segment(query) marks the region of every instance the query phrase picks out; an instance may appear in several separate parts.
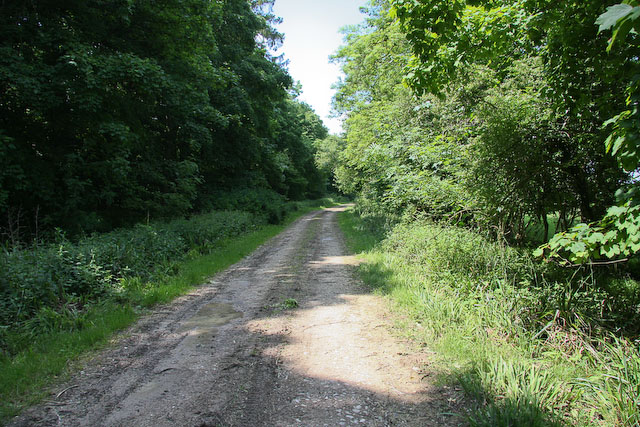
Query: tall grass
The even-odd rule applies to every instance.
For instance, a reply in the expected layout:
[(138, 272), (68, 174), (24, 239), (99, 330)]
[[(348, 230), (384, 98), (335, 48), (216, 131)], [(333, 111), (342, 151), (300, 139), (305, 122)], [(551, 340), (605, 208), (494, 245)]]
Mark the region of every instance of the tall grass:
[(35, 403), (44, 396), (48, 385), (59, 378), (63, 378), (69, 372), (70, 364), (82, 354), (102, 346), (115, 331), (125, 328), (136, 319), (137, 314), (131, 305), (120, 305), (113, 303), (104, 303), (93, 307), (85, 313), (85, 325), (77, 328), (52, 330), (32, 338), (30, 345), (15, 354), (0, 356), (0, 425), (18, 412), (20, 408)]
[[(442, 371), (450, 378), (455, 379), (478, 404), (466, 417), (470, 424), (481, 426), (614, 425), (637, 426), (639, 413), (640, 361), (637, 343), (623, 338), (610, 339), (612, 319), (619, 319), (619, 325), (637, 323), (640, 302), (628, 288), (638, 289), (638, 283), (630, 279), (624, 279), (626, 291), (621, 295), (612, 284), (620, 281), (586, 271), (569, 274), (535, 262), (526, 251), (499, 244), (469, 230), (423, 222), (398, 225), (384, 238), (375, 232), (368, 232), (367, 226), (350, 211), (339, 218), (349, 246), (367, 260), (359, 268), (362, 278), (377, 291), (392, 298), (396, 307), (412, 320), (405, 325), (406, 334), (430, 347), (439, 355)], [(625, 301), (632, 306), (620, 307), (614, 301)]]

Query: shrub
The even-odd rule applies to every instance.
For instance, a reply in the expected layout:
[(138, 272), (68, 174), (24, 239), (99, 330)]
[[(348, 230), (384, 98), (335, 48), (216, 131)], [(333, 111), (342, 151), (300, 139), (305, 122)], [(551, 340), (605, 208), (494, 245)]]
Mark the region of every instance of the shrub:
[(93, 256), (88, 255), (70, 242), (64, 242), (59, 244), (30, 250), (16, 250), (0, 255), (0, 279), (2, 283), (0, 294), (0, 323), (6, 326), (22, 322), (32, 317), (43, 307), (59, 308), (66, 299), (80, 296), (91, 297), (98, 297), (107, 293), (113, 280), (112, 272), (100, 265)]
[(515, 249), (498, 244), (477, 233), (463, 228), (451, 226), (441, 226), (430, 223), (413, 223), (397, 225), (385, 241), (383, 248), (424, 267), (427, 273), (437, 278), (452, 276), (456, 283), (489, 283), (494, 286), (501, 282), (519, 282), (529, 275), (530, 262), (528, 257)]
[(221, 239), (235, 236), (255, 229), (263, 222), (253, 214), (248, 212), (238, 211), (230, 211), (218, 212), (214, 211), (209, 213), (196, 216), (189, 219), (175, 220), (163, 226), (167, 229), (179, 235), (187, 244), (190, 248), (194, 248), (204, 252), (214, 247), (215, 243)]
[(280, 223), (284, 218), (286, 211), (285, 197), (271, 190), (255, 188), (239, 189), (229, 191), (223, 191), (213, 194), (207, 203), (215, 210), (226, 210), (230, 211), (234, 210), (245, 211), (264, 218), (267, 221), (272, 224)]
[(119, 290), (121, 281), (126, 278), (134, 278), (141, 283), (173, 273), (178, 262), (191, 254), (210, 252), (220, 240), (252, 231), (266, 220), (262, 217), (249, 212), (233, 211), (208, 213), (166, 223), (153, 223), (91, 236), (74, 243), (59, 235), (57, 242), (26, 249), (13, 249), (0, 252), (0, 348), (6, 349), (6, 337), (16, 330), (31, 332), (78, 326), (83, 305), (109, 297)]
[(103, 268), (111, 272), (114, 278), (118, 279), (128, 276), (139, 276), (147, 279), (152, 278), (155, 268), (171, 259), (178, 258), (189, 249), (188, 245), (179, 234), (167, 228), (163, 223), (149, 225), (137, 225), (132, 228), (118, 230), (108, 233), (89, 237), (78, 242), (78, 249), (88, 257), (92, 257)]

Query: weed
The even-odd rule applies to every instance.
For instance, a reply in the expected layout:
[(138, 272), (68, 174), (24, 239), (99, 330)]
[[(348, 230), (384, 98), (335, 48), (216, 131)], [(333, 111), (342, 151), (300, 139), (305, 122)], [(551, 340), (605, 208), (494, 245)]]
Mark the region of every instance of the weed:
[(579, 425), (638, 425), (640, 414), (640, 359), (637, 346), (622, 338), (608, 339), (608, 331), (632, 333), (637, 330), (640, 284), (628, 278), (615, 278), (588, 270), (580, 270), (569, 274), (534, 262), (527, 252), (497, 243), (469, 230), (426, 222), (399, 223), (382, 236), (377, 232), (370, 232), (365, 222), (352, 212), (344, 212), (339, 219), (349, 247), (366, 260), (359, 267), (360, 276), (378, 292), (389, 296), (416, 327), (407, 327), (406, 335), (427, 345), (439, 355), (443, 370), (454, 376), (478, 405), (468, 418), (469, 424), (477, 426), (553, 426), (568, 423)]
[(283, 309), (294, 309), (298, 307), (298, 303), (296, 299), (292, 298), (286, 298), (281, 305)]
[(640, 426), (640, 353), (638, 347), (618, 338), (613, 338), (611, 342), (600, 340), (601, 351), (597, 351), (592, 346), (590, 353), (593, 358), (595, 374), (583, 379), (576, 381), (597, 404), (593, 408), (596, 413), (613, 425), (626, 426)]

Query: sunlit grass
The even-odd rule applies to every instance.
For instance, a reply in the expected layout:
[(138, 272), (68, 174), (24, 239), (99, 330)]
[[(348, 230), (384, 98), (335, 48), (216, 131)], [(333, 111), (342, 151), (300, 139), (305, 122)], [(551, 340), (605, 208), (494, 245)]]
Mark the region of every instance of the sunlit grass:
[(103, 345), (115, 332), (127, 327), (138, 317), (130, 305), (117, 305), (112, 302), (91, 308), (86, 317), (86, 326), (79, 330), (69, 331), (60, 331), (34, 337), (31, 346), (13, 357), (4, 357), (0, 359), (0, 423), (17, 413), (21, 407), (35, 402), (45, 394), (45, 387), (58, 379), (63, 378), (68, 374), (70, 364), (82, 354)]
[[(351, 250), (366, 261), (359, 266), (360, 277), (376, 291), (389, 297), (404, 320), (398, 325), (405, 334), (436, 352), (441, 374), (460, 383), (476, 404), (465, 418), (473, 426), (502, 426), (609, 425), (636, 426), (640, 412), (640, 360), (637, 347), (622, 339), (606, 345), (607, 336), (592, 337), (560, 321), (548, 321), (541, 302), (546, 296), (540, 292), (553, 284), (545, 283), (536, 285), (517, 282), (528, 277), (528, 258), (511, 249), (491, 243), (465, 230), (422, 223), (398, 227), (382, 240), (351, 212), (341, 214), (339, 221)], [(574, 317), (580, 308), (570, 307)]]

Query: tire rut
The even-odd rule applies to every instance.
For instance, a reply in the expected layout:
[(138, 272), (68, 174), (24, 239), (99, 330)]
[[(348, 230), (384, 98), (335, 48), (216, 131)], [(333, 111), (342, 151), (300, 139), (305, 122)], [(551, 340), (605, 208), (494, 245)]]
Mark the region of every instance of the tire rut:
[[(418, 373), (428, 362), (423, 355), (390, 335), (385, 304), (353, 277), (353, 258), (347, 257), (336, 221), (336, 208), (307, 214), (252, 254), (185, 296), (145, 317), (121, 336), (113, 347), (101, 353), (61, 388), (68, 391), (24, 412), (10, 424), (14, 426), (41, 425), (88, 426), (218, 426), (457, 425), (458, 419), (445, 415), (458, 405), (458, 395), (424, 382)], [(297, 300), (298, 308), (286, 310), (283, 301)]]

